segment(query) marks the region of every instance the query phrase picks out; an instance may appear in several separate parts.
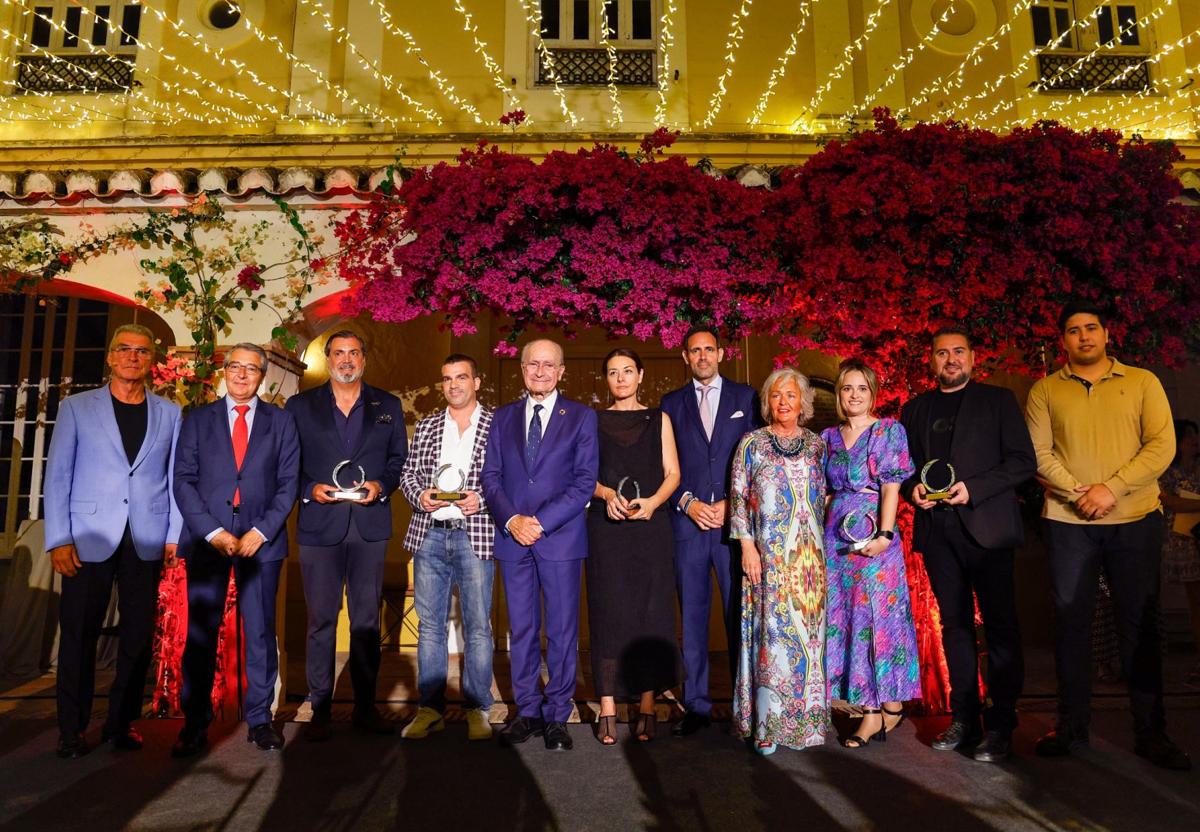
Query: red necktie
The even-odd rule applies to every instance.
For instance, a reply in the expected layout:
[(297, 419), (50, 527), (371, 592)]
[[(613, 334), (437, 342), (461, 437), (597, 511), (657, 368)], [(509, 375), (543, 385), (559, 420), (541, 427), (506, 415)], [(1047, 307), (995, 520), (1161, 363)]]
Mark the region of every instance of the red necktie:
[[(249, 429), (246, 414), (251, 407), (247, 405), (236, 405), (233, 410), (238, 414), (232, 429), (232, 442), (236, 467), (240, 471), (247, 450)], [(232, 504), (236, 507), (240, 504), (240, 488), (235, 488)]]

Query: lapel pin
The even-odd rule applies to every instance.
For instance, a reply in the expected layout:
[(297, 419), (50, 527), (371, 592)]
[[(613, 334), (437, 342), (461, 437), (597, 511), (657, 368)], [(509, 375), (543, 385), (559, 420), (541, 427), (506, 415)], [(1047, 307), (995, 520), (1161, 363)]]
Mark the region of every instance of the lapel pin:
[(558, 411), (559, 415), (560, 415), (566, 416), (566, 411), (565, 409), (561, 409)]

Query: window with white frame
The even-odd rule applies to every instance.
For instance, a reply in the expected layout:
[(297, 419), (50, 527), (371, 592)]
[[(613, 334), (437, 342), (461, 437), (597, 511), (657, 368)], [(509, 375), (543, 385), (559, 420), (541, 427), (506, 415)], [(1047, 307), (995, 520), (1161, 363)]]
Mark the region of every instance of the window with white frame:
[(1139, 25), (1141, 14), (1136, 0), (1121, 2), (1098, 2), (1094, 0), (1036, 0), (1030, 8), (1034, 45), (1066, 51), (1089, 51), (1100, 46), (1106, 51), (1145, 51), (1147, 35)]
[(135, 53), (140, 30), (142, 10), (140, 0), (87, 0), (81, 3), (68, 0), (33, 0), (29, 5), (27, 43), (31, 46), (57, 53), (104, 51), (130, 54)]
[[(541, 19), (541, 38), (550, 50), (559, 84), (580, 86), (608, 84), (610, 72), (608, 48), (616, 50), (615, 83), (625, 86), (654, 86), (657, 55), (658, 0), (538, 0)], [(537, 84), (552, 83), (544, 64), (539, 60)]]
[(129, 90), (133, 82), (133, 66), (136, 56), (143, 11), (140, 0), (30, 0), (25, 9), (25, 40), (17, 56), (18, 70), (14, 91), (18, 93), (35, 92), (116, 92)]
[[(1040, 49), (1037, 57), (1039, 91), (1046, 92), (1085, 90), (1114, 94), (1145, 91), (1151, 88), (1150, 64), (1147, 60), (1152, 35), (1141, 26), (1139, 0), (1129, 0), (1113, 2), (1093, 0), (1036, 0), (1030, 8), (1033, 40)], [(1088, 57), (1080, 61), (1081, 52)]]

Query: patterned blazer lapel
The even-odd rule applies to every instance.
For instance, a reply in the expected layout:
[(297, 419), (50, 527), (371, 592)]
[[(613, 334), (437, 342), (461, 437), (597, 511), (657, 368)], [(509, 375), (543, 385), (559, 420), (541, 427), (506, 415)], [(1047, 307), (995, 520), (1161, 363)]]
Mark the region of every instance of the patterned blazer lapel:
[(483, 463), (487, 440), (492, 420), (492, 411), (480, 404), (480, 414), (476, 429), (472, 451), (471, 468), (468, 474), (468, 482), (478, 486)]

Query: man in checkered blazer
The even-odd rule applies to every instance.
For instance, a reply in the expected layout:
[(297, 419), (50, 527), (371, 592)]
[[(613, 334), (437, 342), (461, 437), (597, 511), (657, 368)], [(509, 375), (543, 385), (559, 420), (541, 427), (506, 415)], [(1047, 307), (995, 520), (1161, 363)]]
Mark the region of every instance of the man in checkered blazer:
[[(414, 555), (414, 600), (419, 619), (418, 644), (418, 683), (420, 706), (417, 715), (401, 732), (405, 739), (422, 739), (443, 728), (447, 669), (447, 626), (452, 588), (458, 586), (465, 641), (462, 687), (466, 702), (469, 739), (491, 739), (489, 711), (493, 702), (492, 685), (493, 650), (491, 615), (494, 575), (493, 551), (495, 527), (482, 495), (480, 477), (493, 413), (476, 400), (481, 381), (475, 360), (463, 354), (452, 354), (443, 361), (441, 386), (449, 407), (421, 420), (416, 427), (409, 456), (402, 471), (400, 488), (415, 510), (403, 545)], [(450, 502), (434, 498), (438, 492), (463, 492), (464, 498)]]

